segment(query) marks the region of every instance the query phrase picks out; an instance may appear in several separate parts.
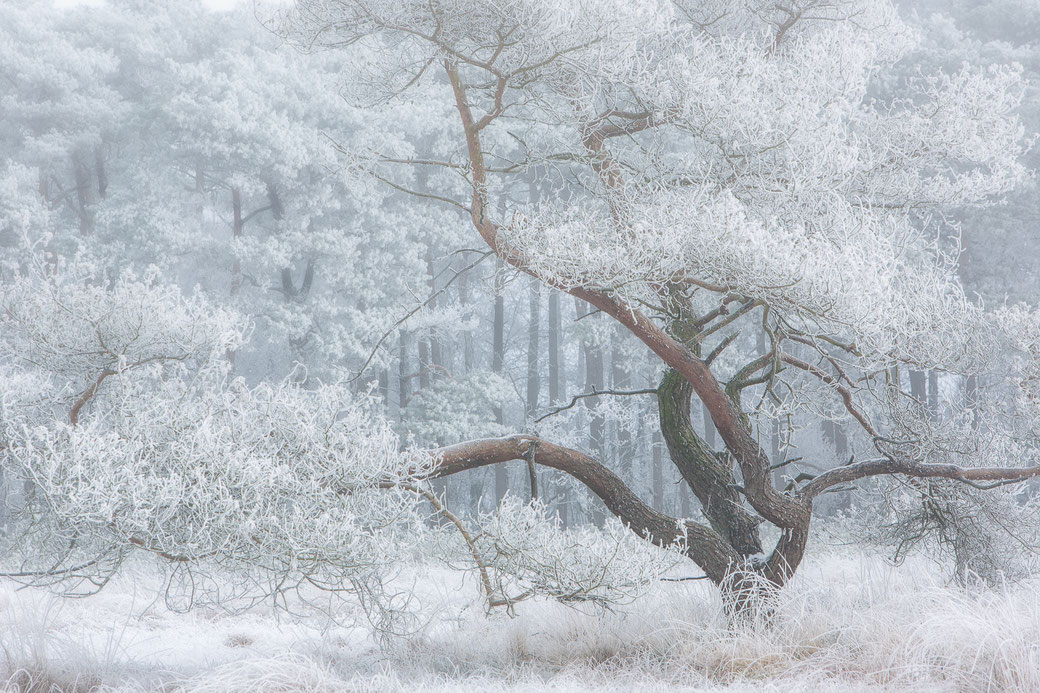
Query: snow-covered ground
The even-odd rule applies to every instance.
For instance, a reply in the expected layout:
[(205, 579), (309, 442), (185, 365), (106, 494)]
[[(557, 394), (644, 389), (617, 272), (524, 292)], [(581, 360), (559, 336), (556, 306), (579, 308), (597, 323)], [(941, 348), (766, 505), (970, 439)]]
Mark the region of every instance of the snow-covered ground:
[(1040, 691), (1040, 606), (1036, 582), (997, 590), (964, 590), (944, 585), (924, 560), (894, 568), (878, 557), (830, 553), (810, 558), (785, 594), (771, 625), (729, 629), (710, 587), (697, 581), (664, 583), (622, 610), (576, 609), (545, 601), (520, 603), (513, 618), (503, 613), (484, 615), (473, 583), (441, 568), (416, 565), (399, 586), (420, 597), (422, 621), (382, 647), (349, 602), (336, 607), (337, 624), (313, 613), (291, 615), (264, 606), (236, 616), (207, 608), (185, 613), (172, 612), (140, 576), (112, 583), (99, 596), (67, 601), (41, 592), (5, 586), (0, 594), (0, 665), (9, 690), (30, 690), (299, 691), (769, 691)]

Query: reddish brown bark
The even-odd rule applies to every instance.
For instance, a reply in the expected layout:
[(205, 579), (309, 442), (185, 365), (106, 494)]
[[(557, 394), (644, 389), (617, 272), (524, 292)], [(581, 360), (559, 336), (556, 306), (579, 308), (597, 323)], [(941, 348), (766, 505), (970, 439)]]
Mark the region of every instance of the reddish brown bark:
[(522, 459), (533, 459), (535, 463), (570, 474), (596, 494), (613, 514), (627, 524), (638, 535), (660, 546), (669, 546), (684, 539), (688, 542), (687, 555), (699, 565), (713, 582), (721, 584), (734, 566), (742, 563), (742, 558), (712, 529), (696, 522), (679, 520), (653, 509), (636, 496), (619, 477), (603, 465), (583, 453), (556, 445), (532, 436), (511, 436), (502, 438), (475, 440), (431, 451), (437, 460), (434, 476), (441, 477), (484, 466)]

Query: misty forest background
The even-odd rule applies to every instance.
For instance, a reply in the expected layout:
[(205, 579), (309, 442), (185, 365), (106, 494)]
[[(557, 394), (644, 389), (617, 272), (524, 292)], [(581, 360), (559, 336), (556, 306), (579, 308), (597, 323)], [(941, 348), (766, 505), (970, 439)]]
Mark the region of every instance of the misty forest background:
[[(591, 451), (643, 498), (670, 515), (693, 516), (697, 504), (668, 457), (658, 430), (656, 402), (644, 393), (572, 398), (593, 392), (634, 393), (658, 386), (662, 367), (632, 335), (587, 304), (503, 267), (476, 242), (465, 214), (426, 195), (451, 183), (452, 174), (429, 166), (413, 176), (407, 163), (425, 156), (408, 142), (420, 141), (430, 152), (453, 146), (457, 125), (446, 105), (352, 107), (339, 95), (346, 63), (334, 52), (300, 53), (262, 25), (249, 5), (214, 12), (197, 1), (110, 0), (102, 5), (58, 8), (26, 0), (6, 0), (0, 7), (0, 280), (15, 276), (33, 256), (82, 258), (115, 278), (129, 269), (143, 275), (153, 266), (188, 293), (198, 286), (212, 302), (251, 316), (249, 342), (231, 354), (235, 372), (253, 383), (288, 378), (309, 383), (349, 380), (359, 392), (374, 390), (403, 440), (427, 447), (518, 431), (536, 431), (562, 444)], [(898, 3), (906, 19), (921, 35), (921, 45), (877, 88), (897, 90), (905, 76), (975, 65), (1021, 63), (1027, 90), (1021, 114), (1028, 133), (1040, 130), (1040, 5), (1029, 0), (918, 0)], [(1034, 180), (1011, 195), (1005, 205), (961, 214), (944, 246), (960, 256), (959, 275), (969, 296), (978, 296), (988, 307), (1040, 297), (1040, 194)], [(795, 457), (842, 461), (856, 454), (858, 441), (841, 423), (798, 417), (755, 431), (776, 463)], [(508, 493), (526, 499), (532, 488), (523, 461), (437, 481), (456, 513), (490, 510)], [(899, 373), (904, 386), (938, 419), (962, 412), (986, 383), (932, 371)], [(538, 470), (539, 497), (569, 526), (603, 522), (607, 511), (581, 485), (552, 470)], [(518, 202), (566, 196), (593, 182), (547, 166), (516, 177), (507, 194)], [(341, 150), (370, 151), (405, 164), (392, 177), (410, 184), (359, 183)], [(749, 354), (761, 349), (766, 335), (746, 331), (734, 351)], [(857, 499), (837, 493), (820, 505), (822, 514), (834, 514)], [(716, 444), (710, 419), (698, 413), (695, 399), (694, 422), (709, 444)], [(1035, 147), (1025, 161), (1031, 169), (1040, 165)]]

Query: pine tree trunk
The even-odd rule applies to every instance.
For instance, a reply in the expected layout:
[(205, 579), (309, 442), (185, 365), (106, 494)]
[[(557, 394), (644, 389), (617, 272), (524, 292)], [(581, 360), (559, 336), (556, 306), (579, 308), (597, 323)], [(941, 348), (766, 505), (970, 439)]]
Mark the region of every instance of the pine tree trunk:
[(927, 382), (927, 377), (925, 372), (917, 370), (910, 370), (909, 375), (910, 385), (912, 397), (918, 401), (923, 406), (927, 406), (928, 401)]
[(706, 407), (698, 405), (702, 415), (703, 428), (705, 441), (710, 448), (714, 450), (716, 446), (716, 430), (709, 411)]
[[(604, 390), (604, 360), (602, 348), (595, 344), (585, 340), (582, 345), (584, 354), (585, 366), (585, 392), (592, 392)], [(583, 399), (590, 415), (589, 428), (589, 445), (599, 459), (603, 459), (605, 455), (605, 423), (602, 416), (598, 413), (599, 405), (595, 396)], [(593, 522), (598, 526), (603, 526), (606, 517), (602, 504), (593, 498), (590, 507)], [(591, 317), (585, 319), (595, 319)]]
[(94, 202), (93, 198), (92, 177), (89, 165), (84, 161), (82, 153), (78, 152), (72, 156), (72, 165), (75, 184), (77, 212), (79, 220), (79, 230), (81, 235), (89, 235), (93, 229), (93, 212), (92, 207)]
[[(239, 187), (232, 187), (232, 194), (233, 218), (232, 236), (233, 240), (239, 239), (243, 234), (244, 226), (242, 210), (241, 193)], [(235, 248), (232, 249), (233, 254), (231, 274), (231, 284), (230, 295), (233, 297), (237, 296), (240, 290), (242, 278), (241, 263)]]
[[(484, 471), (470, 473), (468, 486), (470, 507), (474, 513), (480, 512), (481, 499), (484, 493)], [(472, 332), (468, 330), (462, 334), (462, 373), (464, 377), (471, 374), (475, 366), (474, 343)], [(469, 272), (463, 272), (457, 282), (459, 304), (465, 314), (467, 308), (470, 304), (469, 287)]]
[[(462, 337), (463, 342), (462, 357), (463, 374), (468, 375), (472, 372), (474, 365), (474, 346), (472, 332), (466, 331)], [(464, 272), (457, 281), (459, 302), (464, 314), (466, 308), (469, 304), (469, 272)]]
[[(493, 337), (492, 370), (495, 374), (502, 375), (504, 368), (504, 321), (505, 317), (503, 277), (503, 264), (500, 259), (496, 264), (495, 287), (495, 296), (493, 318)], [(509, 477), (506, 465), (496, 465), (495, 470), (495, 493), (496, 503), (500, 503), (507, 493), (509, 488)], [(504, 425), (505, 421), (503, 408), (499, 405), (494, 408), (495, 421), (500, 425)]]
[(411, 390), (410, 387), (410, 372), (409, 374), (410, 360), (409, 354), (411, 341), (409, 332), (401, 330), (399, 338), (398, 375), (398, 384), (399, 388), (398, 397), (398, 420), (403, 422), (405, 410), (409, 403)]
[(389, 416), (390, 397), (389, 370), (385, 368), (379, 370), (378, 384), (378, 388), (383, 404), (385, 413)]
[[(621, 477), (631, 484), (636, 454), (632, 431), (623, 424), (631, 422), (619, 422), (617, 430), (617, 446), (618, 472)], [(622, 348), (624, 336), (622, 327), (616, 325), (611, 351), (611, 385), (613, 389), (621, 391), (630, 389), (630, 379), (627, 371)]]
[(548, 365), (549, 395), (550, 405), (556, 405), (560, 402), (563, 395), (561, 384), (560, 341), (561, 327), (560, 302), (560, 294), (556, 291), (552, 291), (549, 296), (548, 307)]
[(690, 413), (693, 390), (689, 382), (673, 369), (669, 369), (664, 376), (658, 389), (658, 409), (661, 431), (667, 444), (671, 460), (682, 476), (680, 495), (684, 518), (689, 516), (688, 488), (697, 496), (702, 511), (714, 530), (740, 555), (747, 556), (761, 552), (762, 548), (758, 530), (759, 520), (744, 509), (743, 498), (736, 488), (737, 482), (729, 458), (717, 455), (693, 429)]
[(417, 343), (418, 352), (417, 357), (418, 361), (417, 365), (418, 373), (419, 390), (424, 390), (430, 387), (430, 353), (429, 342), (425, 339), (420, 338)]
[(981, 398), (979, 377), (975, 375), (970, 375), (965, 379), (964, 392), (964, 406), (972, 412), (972, 426), (976, 430), (980, 427), (981, 421), (981, 413), (980, 408)]
[(934, 369), (928, 371), (927, 377), (928, 383), (928, 396), (927, 400), (929, 417), (934, 421), (938, 421), (940, 412), (939, 403), (938, 372)]
[[(562, 329), (560, 295), (559, 291), (551, 290), (548, 299), (548, 362), (549, 404), (557, 407), (566, 394), (566, 382), (561, 360), (561, 339)], [(563, 528), (570, 525), (570, 496), (569, 487), (559, 472), (553, 471), (551, 477), (554, 481), (554, 497), (557, 501), (557, 511)]]
[(97, 192), (99, 199), (105, 199), (107, 196), (108, 180), (103, 153), (101, 147), (95, 148), (95, 172)]
[[(437, 338), (435, 331), (431, 329), (427, 340), (420, 340), (419, 347), (420, 388), (425, 389), (430, 387), (432, 381), (443, 366), (440, 342)], [(431, 310), (437, 307), (435, 266), (432, 246), (428, 246), (426, 250), (426, 265), (428, 282), (429, 301), (428, 305)], [(433, 492), (447, 507), (449, 492), (449, 483), (447, 479), (437, 479), (432, 482)], [(438, 514), (435, 522), (442, 523), (448, 520), (443, 515)], [(435, 444), (440, 446), (450, 442), (444, 440), (435, 440)]]
[[(233, 222), (232, 229), (232, 259), (231, 274), (230, 295), (233, 299), (239, 294), (242, 277), (241, 262), (238, 255), (235, 241), (242, 236), (244, 223), (242, 212), (241, 195), (239, 187), (232, 187)], [(228, 360), (233, 371), (236, 364), (236, 350), (228, 350)]]
[[(541, 327), (541, 282), (532, 276), (529, 285), (529, 315), (527, 361), (526, 404), (525, 418), (528, 422), (532, 422), (538, 410), (541, 380), (541, 374), (539, 370), (540, 331)], [(531, 500), (537, 499), (539, 495), (537, 471), (533, 461), (528, 459), (528, 472), (530, 496)]]
[[(445, 365), (443, 359), (442, 346), (435, 331), (431, 330), (429, 337), (430, 363), (434, 373), (442, 371)], [(431, 310), (435, 309), (438, 304), (438, 300), (436, 296), (436, 278), (433, 250), (432, 246), (427, 248), (426, 260), (428, 279), (428, 288), (431, 296), (429, 306)]]

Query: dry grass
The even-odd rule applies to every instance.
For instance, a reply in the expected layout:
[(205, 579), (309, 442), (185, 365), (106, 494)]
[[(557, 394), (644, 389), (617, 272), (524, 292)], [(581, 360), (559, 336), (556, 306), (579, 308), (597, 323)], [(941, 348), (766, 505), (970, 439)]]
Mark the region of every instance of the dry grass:
[(710, 587), (699, 583), (664, 583), (623, 611), (577, 610), (542, 600), (521, 604), (514, 619), (501, 614), (488, 618), (464, 599), (476, 590), (441, 570), (415, 574), (428, 619), (426, 627), (382, 651), (366, 627), (319, 626), (308, 620), (276, 620), (275, 614), (260, 612), (239, 616), (170, 613), (154, 605), (134, 609), (127, 591), (114, 590), (90, 600), (62, 603), (41, 594), (9, 593), (0, 600), (0, 651), (8, 690), (58, 691), (115, 690), (215, 691), (630, 691), (710, 690), (715, 691), (1040, 691), (1040, 610), (1035, 583), (995, 590), (966, 590), (943, 585), (925, 564), (891, 568), (878, 558), (825, 556), (811, 560), (779, 601), (770, 622), (729, 625)]

